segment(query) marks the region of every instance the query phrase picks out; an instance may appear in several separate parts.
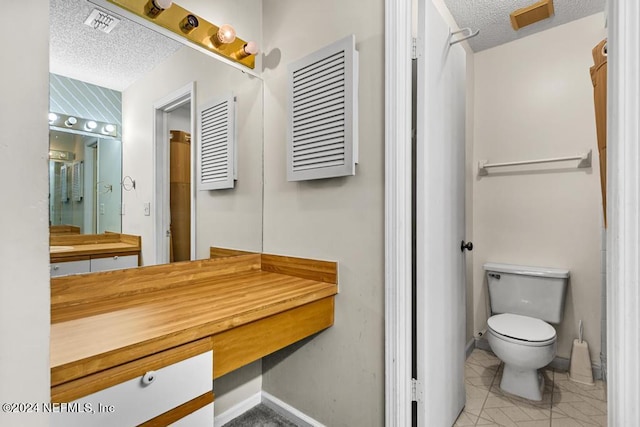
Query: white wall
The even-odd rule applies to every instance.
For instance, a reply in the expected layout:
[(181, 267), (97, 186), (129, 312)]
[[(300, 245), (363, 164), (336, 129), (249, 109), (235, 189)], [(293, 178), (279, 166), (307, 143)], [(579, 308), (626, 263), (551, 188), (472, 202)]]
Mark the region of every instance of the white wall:
[[(263, 389), (326, 425), (335, 426), (381, 426), (384, 418), (384, 1), (364, 2), (358, 1), (266, 0), (264, 4), (265, 88), (264, 252), (339, 261), (339, 294), (336, 299), (334, 326), (310, 339), (263, 359)], [(356, 34), (356, 47), (360, 54), (359, 103), (360, 160), (355, 176), (304, 182), (287, 182), (285, 165), (287, 64), (352, 33)]]
[[(48, 28), (48, 8), (40, 1), (26, 0), (3, 3), (3, 16), (12, 17), (28, 16), (16, 43), (16, 27), (6, 22), (0, 28), (3, 57), (2, 79), (0, 79), (0, 128), (14, 131), (0, 142), (0, 157), (5, 160), (0, 172), (0, 180), (4, 183), (1, 193), (6, 206), (0, 213), (3, 234), (0, 243), (0, 368), (0, 402), (49, 402), (49, 304), (48, 201), (48, 125), (46, 119), (48, 111), (48, 32), (41, 30)], [(15, 415), (0, 412), (0, 425), (48, 426), (48, 417), (43, 413)]]
[(592, 169), (576, 169), (577, 162), (538, 167), (522, 167), (492, 172), (486, 177), (474, 177), (474, 214), (473, 218), (474, 264), (474, 327), (476, 331), (486, 327), (487, 310), (486, 281), (482, 266), (486, 262), (495, 262), (567, 268), (571, 275), (563, 322), (558, 329), (558, 356), (568, 358), (579, 320), (584, 320), (586, 341), (590, 344), (592, 362), (598, 364), (600, 345), (600, 309), (601, 204), (592, 85), (588, 68), (592, 65), (591, 49), (605, 37), (602, 14), (598, 14), (478, 53), (475, 57), (475, 100), (474, 165), (481, 159), (495, 162), (569, 156), (594, 150), (594, 160)]
[(165, 62), (123, 92), (123, 176), (130, 175), (136, 182), (136, 190), (122, 192), (127, 213), (123, 217), (123, 232), (142, 236), (144, 266), (156, 263), (153, 228), (153, 216), (144, 216), (143, 203), (152, 201), (154, 192), (153, 149), (153, 103), (191, 82), (196, 81), (196, 106), (201, 105), (232, 90), (237, 97), (238, 163), (239, 174), (235, 189), (218, 191), (198, 191), (196, 195), (196, 258), (208, 258), (210, 245), (256, 251), (262, 250), (262, 81), (185, 46)]

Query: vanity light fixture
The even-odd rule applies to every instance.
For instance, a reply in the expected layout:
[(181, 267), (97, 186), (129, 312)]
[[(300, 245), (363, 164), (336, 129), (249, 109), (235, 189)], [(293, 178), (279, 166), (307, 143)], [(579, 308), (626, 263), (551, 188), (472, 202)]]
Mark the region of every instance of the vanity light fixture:
[(219, 26), (208, 21), (204, 18), (182, 7), (179, 3), (175, 3), (170, 0), (89, 0), (109, 3), (141, 18), (138, 22), (150, 29), (163, 33), (174, 39), (183, 38), (192, 44), (209, 52), (245, 66), (251, 69), (255, 68), (256, 58), (257, 48), (253, 49), (253, 44), (236, 36), (236, 32), (232, 25), (227, 24)]
[(49, 112), (49, 126), (53, 129), (58, 129), (63, 128), (66, 132), (87, 134), (87, 133), (105, 137), (118, 137), (118, 130), (116, 124), (94, 120), (89, 118), (80, 118), (62, 113)]
[(236, 38), (236, 31), (232, 26), (228, 24), (223, 24), (218, 30), (211, 38), (213, 44), (217, 49), (226, 44), (229, 44), (234, 42)]
[(154, 18), (161, 14), (165, 10), (169, 8), (173, 4), (172, 0), (149, 0), (145, 6), (145, 12), (150, 18)]
[(248, 57), (252, 55), (255, 55), (259, 52), (258, 47), (256, 43), (252, 41), (249, 41), (240, 49), (233, 53), (233, 56), (237, 59), (243, 59)]

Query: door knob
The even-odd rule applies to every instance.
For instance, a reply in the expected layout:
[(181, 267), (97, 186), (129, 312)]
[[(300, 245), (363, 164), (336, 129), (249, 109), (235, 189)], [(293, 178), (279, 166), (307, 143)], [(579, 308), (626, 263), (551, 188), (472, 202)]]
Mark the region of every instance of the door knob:
[(471, 242), (466, 242), (466, 244), (464, 240), (462, 241), (461, 242), (461, 251), (464, 251), (465, 249), (469, 251), (472, 251), (473, 249), (473, 243)]

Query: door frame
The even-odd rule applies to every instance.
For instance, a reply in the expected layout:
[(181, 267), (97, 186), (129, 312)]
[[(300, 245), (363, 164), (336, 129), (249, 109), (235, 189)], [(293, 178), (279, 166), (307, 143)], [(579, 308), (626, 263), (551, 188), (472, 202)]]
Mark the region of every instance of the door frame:
[(638, 145), (640, 134), (637, 121), (640, 116), (640, 6), (636, 0), (607, 1), (608, 41), (608, 70), (607, 141), (607, 218), (608, 222), (607, 241), (607, 309), (608, 425), (638, 425), (640, 421), (640, 409), (637, 404), (640, 400), (640, 364), (637, 357), (638, 335), (640, 324), (640, 271), (638, 263), (640, 255), (640, 149)]
[[(640, 391), (637, 386), (640, 381), (640, 365), (635, 356), (640, 320), (640, 272), (637, 261), (640, 250), (640, 207), (638, 203), (640, 176), (640, 152), (638, 145), (640, 134), (636, 121), (640, 114), (640, 70), (637, 65), (640, 61), (640, 5), (634, 0), (607, 1), (608, 33), (610, 48), (608, 94), (608, 141), (615, 141), (608, 156), (608, 170), (607, 295), (608, 401), (608, 425), (632, 425), (640, 420)], [(385, 278), (385, 425), (403, 427), (411, 424), (411, 347), (410, 343), (411, 265), (411, 198), (410, 101), (412, 0), (385, 0)]]
[(411, 201), (412, 190), (411, 177), (411, 116), (412, 0), (385, 0), (385, 285), (385, 426), (390, 427), (404, 427), (412, 424), (412, 385), (411, 381), (412, 353), (412, 312), (411, 308), (412, 296), (412, 258)]
[(156, 264), (164, 264), (169, 262), (169, 251), (167, 235), (170, 222), (169, 195), (169, 139), (168, 114), (190, 102), (190, 132), (191, 136), (190, 153), (192, 167), (190, 172), (191, 176), (191, 201), (190, 260), (196, 260), (196, 209), (195, 178), (196, 152), (195, 146), (196, 136), (196, 86), (193, 81), (153, 103), (153, 156), (154, 160), (153, 183), (154, 187), (153, 192), (154, 233), (156, 260)]

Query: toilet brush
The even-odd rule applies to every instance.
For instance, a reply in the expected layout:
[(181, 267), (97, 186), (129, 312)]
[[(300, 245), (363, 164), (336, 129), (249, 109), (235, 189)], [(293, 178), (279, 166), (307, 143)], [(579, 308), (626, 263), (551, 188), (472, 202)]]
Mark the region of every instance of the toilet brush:
[(583, 340), (583, 323), (580, 319), (579, 326), (579, 338), (573, 341), (570, 363), (569, 379), (575, 382), (590, 385), (594, 384), (590, 357), (588, 343)]

